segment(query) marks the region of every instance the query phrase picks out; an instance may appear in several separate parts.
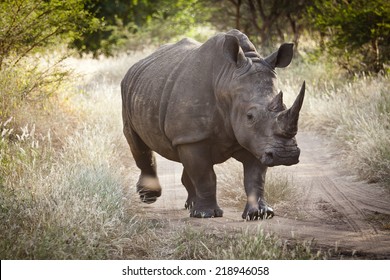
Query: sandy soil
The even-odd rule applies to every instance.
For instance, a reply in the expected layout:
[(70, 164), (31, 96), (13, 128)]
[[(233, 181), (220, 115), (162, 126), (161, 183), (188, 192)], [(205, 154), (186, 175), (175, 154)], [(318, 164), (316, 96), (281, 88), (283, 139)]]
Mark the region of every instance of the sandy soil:
[(277, 167), (279, 171), (292, 173), (294, 184), (297, 188), (297, 196), (295, 200), (274, 208), (276, 216), (270, 220), (245, 222), (241, 218), (242, 209), (235, 209), (223, 206), (224, 218), (202, 219), (189, 218), (188, 211), (183, 208), (186, 197), (186, 192), (180, 181), (182, 168), (180, 164), (158, 157), (159, 178), (163, 189), (163, 194), (156, 203), (149, 205), (143, 205), (148, 213), (152, 213), (155, 218), (159, 216), (170, 219), (173, 224), (189, 223), (195, 226), (203, 226), (215, 230), (225, 231), (230, 229), (243, 228), (250, 230), (258, 230), (259, 226), (267, 231), (276, 233), (279, 237), (290, 240), (314, 240), (317, 246), (323, 249), (336, 249), (345, 256), (354, 256), (359, 258), (390, 259), (390, 193), (376, 185), (360, 182), (353, 176), (346, 174), (340, 162), (340, 155), (320, 137), (308, 132), (304, 132), (297, 135), (298, 144), (302, 151), (299, 164), (291, 167)]

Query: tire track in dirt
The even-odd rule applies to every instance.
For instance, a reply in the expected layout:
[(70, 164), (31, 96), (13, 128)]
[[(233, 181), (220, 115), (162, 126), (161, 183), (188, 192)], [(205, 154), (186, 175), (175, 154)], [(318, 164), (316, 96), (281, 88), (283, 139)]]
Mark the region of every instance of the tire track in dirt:
[[(295, 209), (291, 211), (291, 207), (279, 206), (275, 207), (276, 215), (272, 220), (248, 222), (243, 221), (240, 216), (243, 209), (224, 207), (224, 217), (215, 219), (197, 219), (189, 218), (188, 211), (183, 208), (187, 195), (185, 189), (181, 184), (181, 164), (169, 161), (161, 157), (157, 157), (159, 177), (163, 190), (163, 194), (156, 203), (144, 206), (148, 212), (153, 213), (153, 217), (169, 218), (174, 228), (183, 224), (190, 224), (196, 227), (205, 227), (211, 231), (227, 231), (239, 228), (256, 232), (260, 227), (267, 232), (273, 232), (285, 239), (292, 239), (315, 240), (319, 247), (333, 248), (337, 247), (351, 255), (356, 252), (362, 256), (368, 256), (372, 258), (390, 258), (390, 193), (377, 186), (358, 181), (352, 176), (348, 176), (339, 172), (342, 168), (337, 165), (339, 158), (336, 151), (317, 135), (307, 132), (299, 133), (297, 141), (302, 151), (300, 164), (290, 167), (277, 167), (278, 172), (291, 173), (297, 189), (298, 196), (297, 200), (290, 203)], [(389, 230), (382, 225), (389, 222)], [(373, 216), (375, 221), (369, 221)]]
[(330, 178), (326, 177), (319, 178), (319, 186), (322, 188), (323, 192), (329, 200), (329, 201), (338, 211), (346, 221), (351, 228), (356, 232), (361, 234), (362, 238), (366, 240), (375, 240), (374, 236), (377, 232), (376, 228), (371, 225), (365, 221), (365, 216), (359, 208), (355, 206), (355, 204), (334, 184)]
[(303, 199), (303, 212), (308, 214), (309, 218), (303, 220), (308, 222), (315, 221), (319, 222), (319, 227), (323, 228), (325, 234), (320, 236), (313, 236), (319, 241), (325, 244), (329, 243), (325, 235), (330, 234), (340, 235), (338, 243), (349, 247), (353, 250), (376, 253), (389, 256), (390, 254), (390, 236), (389, 231), (384, 231), (379, 228), (377, 224), (369, 223), (369, 215), (367, 215), (367, 209), (363, 209), (362, 204), (373, 213), (382, 213), (385, 215), (390, 215), (390, 198), (389, 193), (374, 185), (370, 185), (363, 182), (359, 182), (354, 178), (340, 173), (341, 167), (337, 164), (338, 158), (336, 150), (328, 146), (325, 141), (310, 133), (301, 133), (297, 140), (303, 150), (302, 157), (302, 166), (298, 165), (294, 167), (295, 178), (299, 181), (301, 189), (306, 190), (306, 194)]

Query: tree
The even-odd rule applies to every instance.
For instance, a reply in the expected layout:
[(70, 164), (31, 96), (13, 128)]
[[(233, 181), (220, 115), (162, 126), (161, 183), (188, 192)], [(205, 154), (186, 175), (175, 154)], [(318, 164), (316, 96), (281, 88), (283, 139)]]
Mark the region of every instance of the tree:
[(99, 54), (112, 55), (113, 49), (118, 45), (127, 40), (127, 34), (136, 32), (145, 24), (150, 20), (150, 16), (156, 12), (156, 4), (159, 0), (118, 0), (114, 1), (110, 0), (84, 0), (85, 4), (84, 9), (87, 13), (92, 14), (102, 22), (100, 28), (93, 30), (85, 30), (81, 25), (79, 31), (82, 34), (69, 45), (78, 50), (80, 54), (85, 53), (92, 53), (96, 58)]
[(316, 0), (313, 6), (308, 10), (313, 23), (317, 29), (329, 38), (327, 46), (332, 53), (341, 57), (340, 62), (347, 69), (352, 72), (359, 70), (379, 72), (384, 69), (384, 64), (388, 62), (390, 58), (390, 3), (386, 0), (373, 0), (369, 1), (361, 0)]
[(98, 27), (99, 21), (84, 10), (83, 0), (1, 0), (0, 5), (0, 120), (15, 115), (15, 110), (27, 104), (42, 104), (58, 91), (54, 90), (67, 78), (69, 73), (58, 65), (63, 58), (56, 58), (46, 63), (41, 63), (42, 53), (53, 49), (59, 44), (66, 44), (78, 37), (81, 33)]
[(21, 59), (31, 53), (61, 42), (67, 42), (76, 38), (83, 32), (92, 29), (97, 28), (99, 22), (94, 18), (88, 12), (84, 10), (83, 0), (70, 0), (66, 1), (58, 0), (52, 0), (48, 1), (42, 0), (4, 0), (0, 2), (0, 70), (5, 59), (13, 55), (13, 65), (18, 63)]
[[(260, 44), (262, 48), (266, 49), (273, 48), (277, 41), (293, 40), (297, 48), (299, 42), (300, 36), (307, 21), (305, 20), (306, 8), (311, 4), (312, 0), (299, 0), (295, 1), (283, 0), (214, 0), (212, 5), (217, 5), (219, 9), (216, 14), (214, 22), (218, 29), (226, 29), (234, 27), (242, 31), (250, 37), (254, 43)], [(288, 35), (293, 33), (293, 37)]]
[(118, 0), (114, 1), (110, 0), (84, 0), (86, 11), (101, 20), (102, 24), (100, 28), (89, 32), (83, 32), (81, 36), (72, 42), (71, 47), (75, 48), (81, 53), (91, 53), (96, 57), (101, 54), (108, 55), (112, 55), (115, 49), (127, 44), (128, 40), (137, 40), (140, 36), (136, 35), (147, 33), (158, 41), (166, 41), (173, 37), (190, 30), (192, 26), (205, 19), (209, 13), (204, 9), (203, 1), (199, 0)]

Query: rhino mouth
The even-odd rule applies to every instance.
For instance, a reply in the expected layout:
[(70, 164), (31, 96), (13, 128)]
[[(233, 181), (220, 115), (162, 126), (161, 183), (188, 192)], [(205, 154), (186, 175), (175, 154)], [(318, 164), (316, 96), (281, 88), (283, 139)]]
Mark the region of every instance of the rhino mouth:
[(262, 156), (260, 158), (261, 163), (269, 167), (280, 165), (284, 165), (288, 166), (296, 164), (299, 162), (300, 149), (298, 147), (293, 151), (283, 152), (279, 152), (272, 150), (266, 150)]

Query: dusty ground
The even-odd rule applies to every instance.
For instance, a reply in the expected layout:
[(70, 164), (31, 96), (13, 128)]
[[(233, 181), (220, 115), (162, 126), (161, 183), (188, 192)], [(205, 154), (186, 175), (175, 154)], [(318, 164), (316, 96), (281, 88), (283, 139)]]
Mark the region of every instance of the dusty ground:
[(376, 185), (357, 181), (354, 177), (341, 172), (344, 168), (340, 167), (340, 156), (318, 136), (308, 132), (304, 132), (297, 135), (297, 140), (302, 152), (299, 164), (291, 167), (277, 167), (279, 172), (291, 172), (298, 194), (296, 200), (275, 208), (276, 215), (272, 220), (244, 222), (241, 218), (241, 209), (234, 209), (221, 205), (224, 210), (224, 218), (200, 219), (189, 218), (188, 211), (183, 208), (186, 197), (186, 192), (180, 181), (182, 168), (180, 164), (158, 157), (158, 165), (160, 181), (163, 187), (163, 194), (157, 202), (151, 205), (143, 205), (148, 213), (153, 213), (154, 218), (159, 215), (165, 218), (169, 217), (172, 224), (189, 223), (195, 226), (203, 226), (213, 231), (218, 230), (224, 231), (241, 227), (256, 231), (260, 225), (265, 231), (273, 232), (283, 239), (294, 240), (314, 240), (317, 247), (335, 250), (347, 257), (354, 256), (358, 258), (379, 259), (390, 259), (390, 193)]

